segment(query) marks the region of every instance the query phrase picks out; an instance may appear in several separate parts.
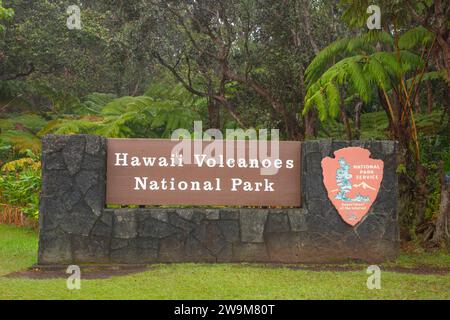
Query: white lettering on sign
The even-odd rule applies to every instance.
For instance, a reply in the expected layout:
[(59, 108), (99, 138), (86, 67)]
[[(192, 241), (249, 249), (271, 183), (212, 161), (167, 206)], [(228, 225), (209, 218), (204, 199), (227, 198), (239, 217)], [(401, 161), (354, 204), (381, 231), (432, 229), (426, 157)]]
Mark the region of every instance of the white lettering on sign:
[(234, 141), (228, 140), (202, 141), (191, 140), (181, 148), (178, 141), (143, 139), (108, 139), (107, 187), (107, 204), (145, 204), (172, 205), (176, 204), (193, 205), (237, 205), (298, 207), (300, 203), (300, 155), (301, 151), (300, 142), (291, 141), (280, 142), (276, 145), (269, 146), (261, 152), (259, 141)]

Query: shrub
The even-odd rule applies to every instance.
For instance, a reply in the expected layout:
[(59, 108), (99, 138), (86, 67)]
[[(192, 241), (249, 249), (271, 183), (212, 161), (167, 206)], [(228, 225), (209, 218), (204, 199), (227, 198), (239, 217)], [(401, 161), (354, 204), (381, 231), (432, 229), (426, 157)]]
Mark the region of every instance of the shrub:
[(28, 157), (12, 161), (5, 164), (1, 167), (0, 186), (0, 202), (9, 205), (21, 208), (22, 212), (30, 218), (37, 219), (39, 212), (39, 196), (41, 185), (41, 163), (38, 157), (34, 155), (31, 151), (27, 151)]

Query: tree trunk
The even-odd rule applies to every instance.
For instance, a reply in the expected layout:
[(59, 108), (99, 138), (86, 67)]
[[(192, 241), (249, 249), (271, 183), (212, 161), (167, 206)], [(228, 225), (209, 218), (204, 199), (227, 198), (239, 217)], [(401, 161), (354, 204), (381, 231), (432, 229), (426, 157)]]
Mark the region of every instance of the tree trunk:
[(415, 200), (416, 212), (415, 216), (416, 216), (417, 225), (422, 225), (425, 221), (425, 213), (427, 198), (429, 194), (426, 184), (427, 171), (425, 167), (419, 162), (416, 163), (415, 194)]
[(287, 132), (289, 141), (290, 140), (297, 141), (303, 141), (305, 137), (301, 127), (298, 122), (295, 113), (294, 115), (290, 115), (285, 121), (287, 128), (286, 132)]
[(426, 82), (427, 96), (427, 110), (428, 114), (432, 113), (433, 105), (433, 95), (432, 86), (430, 81), (428, 81)]
[(441, 165), (442, 170), (441, 195), (440, 206), (438, 215), (436, 223), (436, 228), (433, 237), (432, 241), (437, 244), (441, 244), (446, 242), (450, 236), (450, 179), (444, 174), (446, 174), (443, 169), (443, 165)]
[(447, 78), (446, 80), (448, 85), (450, 86), (450, 45), (448, 41), (449, 41), (450, 35), (447, 36), (447, 39), (445, 39), (445, 35), (440, 35), (440, 34), (436, 37), (438, 45), (440, 48), (443, 56), (444, 64), (446, 70), (446, 74)]
[(220, 128), (220, 111), (219, 106), (216, 100), (210, 98), (209, 100), (208, 98), (208, 112), (209, 124), (209, 128), (221, 129)]
[(345, 113), (344, 107), (341, 103), (340, 108), (342, 121), (343, 121), (346, 133), (347, 139), (348, 140), (352, 140), (352, 132), (350, 124), (348, 119)]
[(444, 66), (445, 67), (447, 84), (450, 86), (450, 34), (448, 24), (448, 12), (449, 10), (448, 1), (435, 0), (432, 7), (428, 8), (433, 12), (432, 16), (425, 16), (420, 14), (409, 1), (405, 2), (413, 18), (429, 31), (435, 34), (438, 51), (442, 54)]
[(378, 90), (379, 99), (388, 119), (388, 129), (390, 136), (390, 138), (394, 138), (395, 140), (396, 134), (396, 130), (395, 126), (394, 121), (391, 116), (389, 110), (388, 104), (386, 99), (381, 91), (382, 90)]
[[(447, 99), (446, 105), (447, 119), (447, 136), (449, 142), (450, 140), (450, 103)], [(447, 95), (450, 99), (450, 92), (447, 92)]]
[(360, 139), (361, 121), (361, 118), (360, 120), (363, 104), (361, 101), (357, 103), (355, 107), (355, 126), (356, 130), (355, 135), (355, 139), (358, 140)]
[(311, 111), (307, 113), (304, 118), (305, 129), (305, 133), (306, 137), (314, 137), (314, 139), (317, 135), (317, 119), (316, 114), (312, 111)]
[(249, 77), (240, 75), (234, 72), (227, 68), (224, 68), (224, 74), (230, 79), (238, 82), (244, 85), (253, 90), (270, 104), (275, 111), (281, 115), (284, 123), (286, 135), (288, 139), (299, 140), (304, 140), (304, 134), (301, 129), (297, 120), (295, 112), (290, 112), (282, 102), (272, 95), (268, 89), (260, 84)]
[(413, 110), (416, 112), (424, 113), (424, 111), (420, 102), (422, 101), (420, 101), (421, 99), (420, 94), (417, 94), (415, 97), (414, 101), (414, 105)]
[(314, 54), (318, 54), (320, 50), (316, 42), (311, 30), (312, 30), (311, 21), (310, 23), (309, 1), (301, 1), (303, 2), (299, 2), (299, 7), (303, 20), (304, 25), (305, 27), (305, 31), (307, 38), (308, 39), (312, 49), (313, 49)]

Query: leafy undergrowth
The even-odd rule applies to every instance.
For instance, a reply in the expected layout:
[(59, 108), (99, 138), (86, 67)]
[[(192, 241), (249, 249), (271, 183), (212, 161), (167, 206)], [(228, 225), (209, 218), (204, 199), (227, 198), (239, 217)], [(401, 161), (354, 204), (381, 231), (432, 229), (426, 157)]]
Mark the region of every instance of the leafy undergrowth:
[[(375, 112), (365, 113), (361, 115), (361, 133), (360, 140), (369, 140), (373, 139), (378, 140), (382, 140), (389, 139), (388, 124), (387, 118), (384, 111)], [(446, 117), (443, 117), (443, 112), (439, 108), (429, 114), (425, 113), (416, 113), (415, 115), (416, 125), (420, 133), (425, 136), (435, 136), (440, 132), (444, 132), (447, 126)], [(326, 132), (319, 132), (321, 138), (328, 138), (328, 135), (337, 139), (346, 139), (345, 130), (344, 126), (340, 123), (332, 120), (329, 124), (325, 124), (324, 127)]]
[[(350, 271), (317, 271), (296, 269), (289, 267), (265, 267), (260, 265), (242, 264), (187, 264), (153, 265), (145, 271), (107, 279), (81, 280), (81, 290), (67, 290), (65, 278), (39, 280), (33, 279), (0, 277), (0, 299), (450, 299), (450, 274), (442, 275), (422, 275), (394, 272), (382, 272), (381, 290), (369, 290), (366, 285), (367, 279), (366, 266), (362, 264), (360, 270)], [(36, 261), (37, 247), (37, 237), (35, 231), (0, 225), (0, 276), (29, 267)], [(435, 254), (428, 256), (420, 253), (413, 256), (403, 255), (391, 265), (403, 266), (426, 265), (438, 267), (449, 266), (449, 256), (445, 254)]]

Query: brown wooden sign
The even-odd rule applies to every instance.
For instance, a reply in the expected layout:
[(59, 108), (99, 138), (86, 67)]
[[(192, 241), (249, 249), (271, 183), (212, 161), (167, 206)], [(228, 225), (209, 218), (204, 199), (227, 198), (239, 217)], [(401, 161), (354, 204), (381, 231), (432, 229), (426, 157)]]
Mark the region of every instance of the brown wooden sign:
[(300, 207), (300, 142), (279, 142), (279, 147), (272, 145), (270, 141), (192, 141), (188, 140), (180, 141), (145, 139), (108, 139), (107, 158), (107, 204), (130, 205), (194, 205), (269, 206)]

